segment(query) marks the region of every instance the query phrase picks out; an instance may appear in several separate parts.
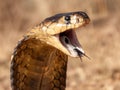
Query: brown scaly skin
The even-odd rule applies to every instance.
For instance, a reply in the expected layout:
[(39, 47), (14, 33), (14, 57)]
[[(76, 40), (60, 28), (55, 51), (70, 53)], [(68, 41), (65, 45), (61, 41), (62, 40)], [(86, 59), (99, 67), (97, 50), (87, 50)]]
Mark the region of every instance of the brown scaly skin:
[[(66, 73), (67, 61), (67, 55), (63, 54), (62, 52), (51, 46), (46, 44), (46, 43), (40, 41), (35, 39), (30, 39), (26, 40), (22, 40), (22, 43), (17, 46), (17, 51), (15, 51), (15, 56), (12, 61), (12, 68), (11, 68), (13, 72), (12, 77), (15, 77), (12, 79), (13, 81), (12, 85), (14, 85), (13, 88), (13, 90), (53, 90), (59, 88), (60, 90), (64, 90), (65, 86)], [(47, 50), (47, 54), (46, 52)]]
[[(66, 47), (64, 47), (56, 36), (57, 34), (62, 33), (63, 33), (63, 37), (65, 31), (80, 27), (87, 24), (89, 22), (89, 18), (88, 17), (85, 13), (81, 12), (73, 12), (71, 13), (65, 13), (57, 15), (54, 16), (44, 20), (41, 24), (32, 29), (29, 33), (27, 33), (24, 37), (19, 43), (15, 49), (15, 51), (14, 51), (11, 63), (11, 82), (12, 90), (65, 90), (66, 84), (66, 77), (67, 65), (68, 55), (72, 56), (72, 55), (69, 50), (66, 49)], [(79, 19), (83, 21), (79, 23), (77, 22), (74, 24), (72, 24), (66, 28), (65, 28), (68, 24), (68, 22), (64, 28), (64, 26), (59, 26), (59, 24), (57, 28), (57, 23), (62, 24), (64, 24), (63, 19), (66, 15), (74, 15), (76, 17), (77, 15)], [(85, 55), (82, 51), (77, 52), (77, 50), (75, 50), (73, 51), (79, 53), (74, 57)], [(71, 16), (72, 19), (73, 16)], [(71, 42), (70, 45), (72, 45)], [(78, 45), (79, 47), (81, 46), (79, 45)], [(52, 21), (52, 25), (51, 23)], [(51, 33), (50, 31), (51, 29)]]

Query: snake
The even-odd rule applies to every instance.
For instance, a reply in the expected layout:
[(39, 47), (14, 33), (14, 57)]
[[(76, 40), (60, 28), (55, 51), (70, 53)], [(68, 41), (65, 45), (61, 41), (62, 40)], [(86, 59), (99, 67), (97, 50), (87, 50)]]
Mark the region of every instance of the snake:
[(21, 40), (19, 40), (17, 45), (15, 48), (11, 58), (10, 71), (11, 89), (14, 90), (65, 90), (66, 86), (67, 70), (68, 56), (75, 57), (75, 58), (85, 56), (87, 56), (82, 48), (82, 47), (78, 40), (76, 33), (76, 31), (80, 29), (80, 28), (89, 24), (90, 20), (88, 16), (85, 12), (81, 11), (78, 11), (74, 12), (70, 12), (57, 14), (52, 16), (45, 19), (39, 24), (35, 26), (25, 34)]

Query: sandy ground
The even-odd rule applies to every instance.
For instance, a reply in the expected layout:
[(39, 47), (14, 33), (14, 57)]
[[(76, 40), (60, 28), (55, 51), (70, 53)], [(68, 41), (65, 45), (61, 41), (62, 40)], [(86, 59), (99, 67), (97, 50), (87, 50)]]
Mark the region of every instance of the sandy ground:
[[(33, 27), (36, 23), (38, 23), (45, 18), (52, 15), (56, 13), (74, 11), (80, 11), (78, 10), (86, 11), (89, 15), (91, 19), (91, 23), (87, 26), (80, 29), (82, 30), (77, 30), (77, 35), (83, 48), (88, 56), (91, 58), (90, 60), (84, 56), (82, 61), (78, 58), (73, 58), (69, 57), (67, 76), (67, 86), (66, 90), (116, 90), (120, 90), (120, 36), (120, 15), (119, 10), (116, 9), (118, 4), (116, 4), (110, 0), (113, 5), (109, 8), (110, 1), (108, 4), (108, 9), (105, 8), (106, 7), (106, 3), (104, 4), (101, 0), (101, 2), (97, 2), (98, 6), (91, 1), (88, 4), (87, 0), (84, 1), (80, 0), (76, 0), (76, 3), (71, 0), (69, 1), (71, 2), (64, 1), (64, 3), (60, 1), (58, 1), (53, 0), (52, 2), (45, 0), (40, 1), (38, 0), (26, 0), (26, 2), (23, 0), (16, 2), (18, 1), (11, 0), (13, 1), (4, 0), (4, 2), (0, 1), (0, 54), (0, 90), (11, 90), (10, 85), (10, 73), (9, 69), (10, 65), (10, 58), (14, 48), (17, 43), (18, 40), (23, 36), (25, 32), (27, 32), (29, 28)], [(94, 11), (94, 7), (98, 8), (99, 12), (95, 13), (92, 11)], [(104, 7), (104, 8), (99, 10), (99, 5), (98, 3)], [(116, 3), (118, 3), (119, 0), (116, 0)], [(57, 7), (56, 5), (57, 1), (58, 3)]]

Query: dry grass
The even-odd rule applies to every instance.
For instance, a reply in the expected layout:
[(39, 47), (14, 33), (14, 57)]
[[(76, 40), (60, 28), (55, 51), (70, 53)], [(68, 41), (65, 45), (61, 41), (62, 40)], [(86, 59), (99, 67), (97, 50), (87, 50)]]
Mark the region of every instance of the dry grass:
[(79, 59), (71, 58), (70, 58), (68, 66), (68, 70), (67, 75), (68, 75), (67, 82), (67, 90), (119, 90), (120, 88), (120, 58), (119, 60), (120, 52), (120, 25), (119, 27), (120, 19), (120, 15), (119, 11), (120, 1), (118, 0), (92, 0), (88, 2), (87, 0), (74, 0), (76, 1), (71, 0), (67, 1), (63, 0), (58, 1), (54, 0), (50, 1), (51, 0), (21, 0), (17, 1), (13, 0), (4, 0), (4, 2), (1, 0), (0, 1), (0, 54), (0, 90), (11, 90), (10, 87), (9, 71), (10, 61), (10, 57), (17, 42), (27, 30), (34, 26), (37, 22), (38, 23), (45, 18), (54, 14), (57, 13), (82, 10), (87, 12), (91, 19), (91, 24), (84, 28), (81, 28), (84, 30), (78, 30), (78, 36), (81, 43), (83, 47), (86, 52), (91, 58), (91, 60), (86, 59), (88, 58), (83, 58), (83, 62), (82, 63)]

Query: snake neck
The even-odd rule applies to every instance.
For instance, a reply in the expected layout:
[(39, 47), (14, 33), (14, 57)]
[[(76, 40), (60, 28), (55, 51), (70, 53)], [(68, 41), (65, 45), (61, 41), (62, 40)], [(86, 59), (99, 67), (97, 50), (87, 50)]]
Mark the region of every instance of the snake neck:
[(16, 47), (11, 64), (11, 74), (12, 90), (65, 90), (66, 84), (66, 79), (67, 63), (67, 59), (68, 59), (67, 55), (63, 54), (62, 52), (55, 48), (45, 43), (40, 41), (41, 40), (33, 39), (26, 39), (28, 40), (23, 39), (20, 44)]

